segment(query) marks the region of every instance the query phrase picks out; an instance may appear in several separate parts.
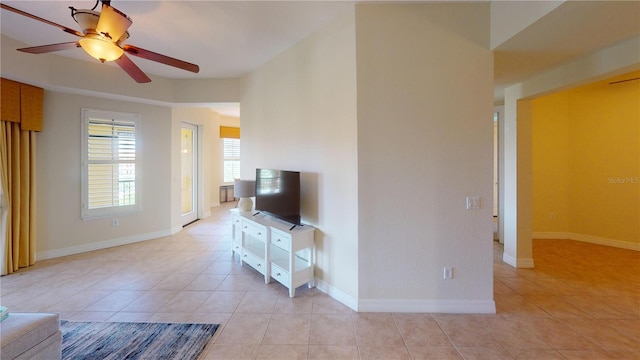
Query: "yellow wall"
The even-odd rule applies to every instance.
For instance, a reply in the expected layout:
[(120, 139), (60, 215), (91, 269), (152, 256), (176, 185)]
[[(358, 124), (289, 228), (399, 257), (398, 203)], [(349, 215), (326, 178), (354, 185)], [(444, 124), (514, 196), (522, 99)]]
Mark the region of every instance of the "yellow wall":
[(639, 77), (640, 71), (625, 75), (533, 100), (533, 233), (564, 233), (574, 238), (586, 237), (597, 242), (614, 244), (620, 242), (640, 244), (640, 84), (638, 80), (614, 84), (609, 82)]
[(533, 124), (533, 146), (532, 163), (533, 189), (532, 198), (533, 232), (568, 232), (570, 215), (568, 203), (569, 180), (569, 125), (569, 97), (568, 92), (562, 92), (533, 100), (532, 108)]

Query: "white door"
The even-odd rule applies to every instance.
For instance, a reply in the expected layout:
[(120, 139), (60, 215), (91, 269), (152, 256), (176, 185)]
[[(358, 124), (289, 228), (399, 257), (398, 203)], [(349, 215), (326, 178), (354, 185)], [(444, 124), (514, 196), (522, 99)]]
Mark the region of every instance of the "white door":
[(498, 122), (500, 121), (499, 116), (499, 112), (494, 112), (494, 137), (493, 135), (494, 142), (494, 151), (493, 184), (493, 216), (496, 217), (498, 216), (498, 200), (499, 202), (498, 193), (499, 189), (498, 182), (499, 161), (498, 154), (499, 153), (498, 144), (499, 139), (498, 136)]
[(181, 130), (181, 203), (182, 225), (186, 225), (198, 219), (198, 185), (198, 150), (198, 130), (197, 126), (183, 122)]

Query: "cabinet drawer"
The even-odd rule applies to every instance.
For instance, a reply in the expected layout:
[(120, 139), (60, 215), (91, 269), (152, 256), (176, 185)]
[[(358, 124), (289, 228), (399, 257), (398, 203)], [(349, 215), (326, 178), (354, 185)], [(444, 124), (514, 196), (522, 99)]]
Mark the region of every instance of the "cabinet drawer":
[(232, 217), (232, 225), (236, 226), (240, 226), (242, 222), (242, 220), (240, 216), (236, 214), (233, 214)]
[(243, 261), (244, 261), (253, 268), (264, 275), (266, 270), (266, 268), (264, 260), (257, 257), (250, 253), (244, 251), (243, 256)]
[(271, 231), (271, 243), (286, 251), (290, 251), (291, 247), (291, 235), (272, 228)]
[(279, 282), (286, 286), (290, 286), (289, 281), (290, 283), (290, 277), (287, 271), (284, 270), (278, 266), (272, 263), (271, 268), (271, 276)]
[(267, 232), (265, 227), (256, 224), (252, 222), (248, 221), (244, 220), (246, 221), (242, 221), (242, 231), (246, 234), (263, 241), (266, 241), (267, 236)]
[(240, 242), (233, 241), (232, 244), (232, 251), (238, 253), (240, 253), (242, 247)]

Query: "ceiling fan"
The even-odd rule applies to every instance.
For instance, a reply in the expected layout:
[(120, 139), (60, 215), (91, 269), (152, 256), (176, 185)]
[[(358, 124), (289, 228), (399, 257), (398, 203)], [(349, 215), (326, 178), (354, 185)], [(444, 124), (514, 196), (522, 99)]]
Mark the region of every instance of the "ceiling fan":
[(200, 69), (197, 65), (124, 43), (129, 37), (128, 29), (133, 22), (127, 15), (111, 6), (109, 0), (102, 0), (101, 12), (94, 11), (101, 0), (97, 0), (93, 9), (89, 10), (70, 7), (73, 19), (80, 25), (82, 32), (67, 27), (0, 3), (1, 8), (56, 27), (68, 33), (79, 37), (80, 39), (76, 41), (22, 48), (16, 50), (28, 53), (38, 54), (71, 49), (80, 47), (91, 56), (102, 62), (113, 61), (138, 83), (146, 83), (152, 81), (127, 55), (127, 54), (179, 68), (191, 72), (198, 73)]

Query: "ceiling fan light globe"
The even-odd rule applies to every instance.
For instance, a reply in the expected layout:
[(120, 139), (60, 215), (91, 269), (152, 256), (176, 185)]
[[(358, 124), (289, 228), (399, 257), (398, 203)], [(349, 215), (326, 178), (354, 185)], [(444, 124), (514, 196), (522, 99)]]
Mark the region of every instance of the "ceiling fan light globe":
[(103, 3), (102, 9), (99, 20), (95, 29), (97, 34), (98, 33), (115, 42), (119, 40), (126, 32), (132, 23), (131, 19), (127, 15), (112, 7)]
[(89, 34), (79, 40), (80, 46), (91, 56), (101, 61), (102, 62), (118, 60), (124, 53), (123, 49), (114, 43), (96, 34)]
[(84, 34), (88, 34), (91, 31), (95, 31), (97, 26), (100, 15), (100, 13), (91, 10), (79, 9), (73, 13), (73, 17), (80, 26)]

